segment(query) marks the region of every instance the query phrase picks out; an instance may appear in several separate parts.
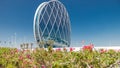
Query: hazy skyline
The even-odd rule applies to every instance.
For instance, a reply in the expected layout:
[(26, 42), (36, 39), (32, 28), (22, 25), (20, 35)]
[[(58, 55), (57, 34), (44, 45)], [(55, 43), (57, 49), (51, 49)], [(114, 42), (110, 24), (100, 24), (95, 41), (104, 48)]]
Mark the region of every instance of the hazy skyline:
[[(120, 36), (119, 38), (120, 33), (119, 28), (120, 30), (120, 1), (118, 0), (58, 0), (61, 1), (63, 3), (68, 11), (71, 21), (71, 30), (72, 28), (71, 38), (72, 46), (81, 46), (81, 41), (84, 40), (85, 40), (86, 44), (91, 42), (96, 45), (94, 46), (115, 45), (120, 45)], [(14, 40), (14, 36), (15, 32), (16, 34), (17, 43), (26, 42), (32, 42), (34, 41), (33, 32), (33, 24), (34, 14), (37, 8), (42, 2), (46, 1), (48, 0), (0, 0), (0, 39), (1, 41)]]

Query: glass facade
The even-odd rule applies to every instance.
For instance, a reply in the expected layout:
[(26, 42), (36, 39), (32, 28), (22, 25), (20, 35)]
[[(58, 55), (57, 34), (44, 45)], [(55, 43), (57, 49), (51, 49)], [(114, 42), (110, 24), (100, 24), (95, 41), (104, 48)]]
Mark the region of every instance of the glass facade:
[(70, 36), (71, 32), (70, 21), (68, 13), (66, 9), (62, 3), (60, 1), (56, 0), (50, 0), (52, 1), (44, 2), (41, 4), (39, 6), (36, 11), (34, 18), (34, 33), (35, 39), (37, 42), (44, 41), (53, 40), (54, 42), (54, 46), (57, 47), (69, 47), (70, 45), (71, 38)]

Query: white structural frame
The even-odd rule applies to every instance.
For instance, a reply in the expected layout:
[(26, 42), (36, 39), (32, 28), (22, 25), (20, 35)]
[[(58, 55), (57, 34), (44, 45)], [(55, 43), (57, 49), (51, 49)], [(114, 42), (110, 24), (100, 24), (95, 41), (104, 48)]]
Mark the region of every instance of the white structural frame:
[[(63, 4), (59, 1), (57, 0), (51, 0), (47, 2), (44, 2), (38, 6), (38, 7), (35, 13), (34, 19), (34, 23), (33, 27), (35, 40), (38, 42), (47, 40), (47, 39), (43, 37), (45, 33), (46, 29), (48, 33), (48, 37), (46, 38), (50, 38), (50, 37), (53, 32), (56, 38), (57, 33), (59, 33), (60, 37), (60, 39), (64, 41), (66, 43), (62, 44), (64, 43), (55, 42), (55, 45), (65, 47), (65, 46), (69, 47), (70, 46), (71, 36), (70, 38), (71, 32), (71, 30), (70, 19), (67, 11)], [(41, 29), (40, 25), (42, 21), (44, 22), (45, 26), (43, 30)], [(44, 19), (45, 15), (46, 13), (48, 17), (47, 21)], [(48, 24), (51, 24), (52, 28), (50, 29), (48, 28)], [(49, 12), (48, 10), (47, 12), (48, 6), (51, 11), (49, 14)], [(54, 31), (55, 27), (57, 27), (56, 31)], [(51, 21), (51, 18), (53, 18), (55, 19)], [(58, 22), (57, 19), (61, 20)], [(50, 3), (52, 3), (52, 7), (51, 5)], [(57, 4), (57, 8), (56, 6)], [(57, 14), (54, 14), (55, 13)]]

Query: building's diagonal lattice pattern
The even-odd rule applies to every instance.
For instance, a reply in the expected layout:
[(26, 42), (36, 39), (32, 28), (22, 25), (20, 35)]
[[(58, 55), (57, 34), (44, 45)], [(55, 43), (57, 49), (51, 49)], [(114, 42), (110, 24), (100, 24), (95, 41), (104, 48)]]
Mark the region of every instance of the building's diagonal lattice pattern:
[(43, 41), (54, 40), (55, 44), (54, 45), (63, 47), (64, 46), (70, 46), (70, 39), (71, 41), (70, 34), (71, 31), (70, 26), (70, 20), (68, 15), (68, 11), (67, 13), (66, 9), (62, 3), (57, 0), (50, 0), (52, 1), (45, 2), (41, 4), (40, 5), (36, 11), (34, 19), (34, 32), (35, 38), (37, 42)]

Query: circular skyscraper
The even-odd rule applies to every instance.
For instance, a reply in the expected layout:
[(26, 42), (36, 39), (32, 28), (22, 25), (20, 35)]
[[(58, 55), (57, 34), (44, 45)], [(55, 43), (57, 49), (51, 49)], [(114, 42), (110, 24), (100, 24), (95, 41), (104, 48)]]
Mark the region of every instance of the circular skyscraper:
[(54, 47), (68, 47), (70, 46), (71, 36), (70, 38), (71, 33), (70, 20), (68, 13), (65, 7), (60, 1), (56, 0), (51, 0), (47, 2), (44, 2), (38, 6), (38, 7), (35, 14), (34, 19), (34, 27), (33, 25), (34, 31), (34, 36), (36, 41), (39, 42), (43, 41), (47, 42), (49, 40), (53, 40), (54, 42)]

